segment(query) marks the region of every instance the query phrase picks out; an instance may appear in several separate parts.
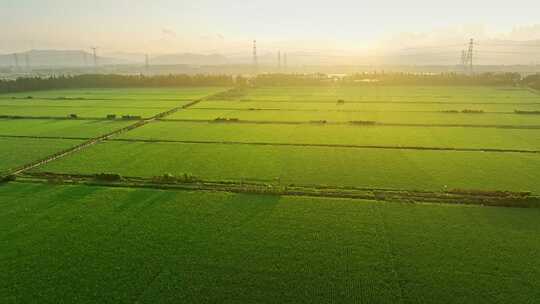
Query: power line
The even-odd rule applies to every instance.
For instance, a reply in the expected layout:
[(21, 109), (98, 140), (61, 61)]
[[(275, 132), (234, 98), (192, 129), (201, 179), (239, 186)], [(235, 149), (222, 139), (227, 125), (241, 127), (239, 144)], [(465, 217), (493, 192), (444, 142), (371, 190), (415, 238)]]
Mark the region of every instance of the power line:
[(405, 51), (423, 49), (438, 49), (456, 47), (462, 47), (468, 45), (466, 44), (456, 44), (452, 45), (448, 45), (432, 46), (414, 47), (403, 48), (398, 51)]
[(483, 53), (500, 54), (524, 54), (533, 55), (538, 53), (536, 52), (528, 52), (510, 51), (487, 51), (481, 50), (477, 52)]
[(518, 42), (500, 43), (492, 43), (486, 42), (488, 43), (482, 43), (481, 45), (491, 46), (502, 47), (525, 47), (536, 48), (540, 48), (540, 44), (522, 44)]

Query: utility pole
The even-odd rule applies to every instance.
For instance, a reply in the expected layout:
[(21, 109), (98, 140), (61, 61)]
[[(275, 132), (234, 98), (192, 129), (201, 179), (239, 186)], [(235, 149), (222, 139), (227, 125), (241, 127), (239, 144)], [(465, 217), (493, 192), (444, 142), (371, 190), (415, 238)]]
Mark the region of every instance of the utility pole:
[(253, 40), (253, 55), (252, 53), (253, 59), (253, 70), (254, 74), (257, 74), (258, 72), (258, 66), (257, 49), (257, 41), (255, 40)]
[(83, 52), (83, 59), (84, 67), (87, 67), (88, 65), (87, 52), (83, 51), (82, 54)]

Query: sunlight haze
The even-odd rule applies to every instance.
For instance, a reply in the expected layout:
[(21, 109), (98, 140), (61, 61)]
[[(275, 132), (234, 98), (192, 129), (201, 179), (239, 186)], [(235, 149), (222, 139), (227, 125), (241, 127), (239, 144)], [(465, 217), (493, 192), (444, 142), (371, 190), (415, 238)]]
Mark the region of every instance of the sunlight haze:
[(232, 53), (245, 51), (253, 39), (257, 39), (261, 45), (270, 50), (285, 48), (292, 50), (333, 50), (361, 52), (382, 48), (394, 48), (464, 40), (474, 35), (477, 39), (500, 39), (523, 40), (540, 39), (538, 3), (532, 0), (520, 1), (458, 1), (446, 2), (417, 0), (409, 1), (323, 1), (217, 1), (202, 0), (194, 2), (161, 0), (151, 1), (74, 1), (60, 0), (48, 1), (26, 0), (19, 1), (3, 0), (0, 4), (0, 31), (4, 41), (0, 46), (0, 53), (18, 52), (33, 49), (79, 49), (97, 45), (105, 52), (142, 52), (165, 53), (173, 52)]

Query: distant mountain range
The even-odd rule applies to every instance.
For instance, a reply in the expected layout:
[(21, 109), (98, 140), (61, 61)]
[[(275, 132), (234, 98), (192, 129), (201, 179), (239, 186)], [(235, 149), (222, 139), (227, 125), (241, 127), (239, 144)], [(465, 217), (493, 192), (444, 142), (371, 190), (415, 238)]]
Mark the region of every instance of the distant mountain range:
[[(17, 65), (22, 68), (26, 67), (27, 65), (31, 67), (77, 67), (94, 66), (94, 60), (93, 55), (87, 52), (75, 50), (32, 50), (30, 51), (15, 54), (8, 54), (0, 55), (0, 66), (11, 66), (13, 67)], [(98, 56), (97, 58), (98, 64), (102, 65), (117, 64), (123, 64), (130, 63), (125, 60), (114, 58)]]
[[(368, 65), (372, 64), (413, 65), (456, 65), (460, 64), (461, 48), (441, 48), (412, 48), (401, 50), (389, 50), (360, 55), (333, 54), (322, 52), (288, 52), (288, 66), (329, 65)], [(540, 40), (522, 41), (486, 40), (475, 46), (475, 63), (482, 65), (523, 65), (540, 64)], [(32, 50), (15, 55), (11, 54), (0, 55), (0, 67), (14, 67), (17, 63), (20, 68), (29, 67), (93, 67), (94, 59), (91, 53), (79, 50)], [(150, 56), (149, 63), (154, 66), (162, 65), (217, 66), (226, 65), (251, 64), (252, 58), (248, 49), (244, 55), (234, 55), (181, 53)], [(118, 52), (114, 53), (105, 53), (97, 57), (99, 66), (110, 65), (143, 65), (145, 61), (145, 53), (133, 53)], [(277, 66), (277, 53), (261, 51), (258, 60), (259, 64), (270, 66)]]
[[(92, 54), (84, 51), (72, 50), (32, 50), (30, 51), (15, 54), (6, 54), (0, 55), (0, 66), (5, 66), (13, 67), (17, 65), (22, 68), (28, 65), (31, 67), (88, 67), (94, 65), (94, 59)], [(209, 55), (189, 53), (175, 54), (161, 55), (149, 58), (150, 64), (155, 65), (221, 65), (230, 63), (228, 58), (222, 55), (216, 54)], [(144, 64), (146, 55), (137, 53), (111, 53), (104, 56), (97, 56), (98, 65)]]

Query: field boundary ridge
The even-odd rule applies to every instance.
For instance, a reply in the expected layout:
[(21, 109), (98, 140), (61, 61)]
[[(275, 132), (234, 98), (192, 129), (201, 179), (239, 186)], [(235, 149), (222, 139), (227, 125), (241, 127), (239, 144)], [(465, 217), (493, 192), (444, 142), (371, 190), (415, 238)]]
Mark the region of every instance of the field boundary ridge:
[(136, 177), (122, 177), (116, 174), (104, 174), (108, 176), (118, 177), (117, 179), (104, 181), (99, 178), (103, 175), (64, 174), (44, 172), (30, 172), (17, 177), (15, 182), (43, 183), (56, 184), (82, 185), (129, 188), (146, 188), (168, 190), (211, 191), (271, 195), (319, 197), (359, 199), (405, 203), (432, 203), (489, 206), (502, 207), (540, 208), (540, 197), (529, 192), (493, 191), (466, 189), (451, 189), (444, 191), (428, 191), (393, 189), (386, 189), (316, 185), (283, 185), (277, 182), (233, 181), (218, 181), (202, 180), (192, 177), (187, 178), (177, 177), (154, 177), (150, 178)]
[(392, 127), (446, 127), (469, 128), (487, 128), (510, 129), (540, 129), (540, 125), (496, 125), (488, 124), (484, 125), (478, 124), (425, 124), (403, 123), (387, 123), (372, 121), (364, 124), (353, 121), (341, 121), (343, 122), (333, 121), (279, 121), (257, 120), (243, 120), (231, 118), (227, 120), (219, 119), (172, 119), (169, 118), (165, 119), (158, 119), (159, 121), (168, 122), (182, 122), (205, 123), (213, 123), (255, 124), (260, 124), (293, 125), (304, 125), (304, 124), (325, 126), (323, 125), (345, 125), (359, 127), (389, 126)]

